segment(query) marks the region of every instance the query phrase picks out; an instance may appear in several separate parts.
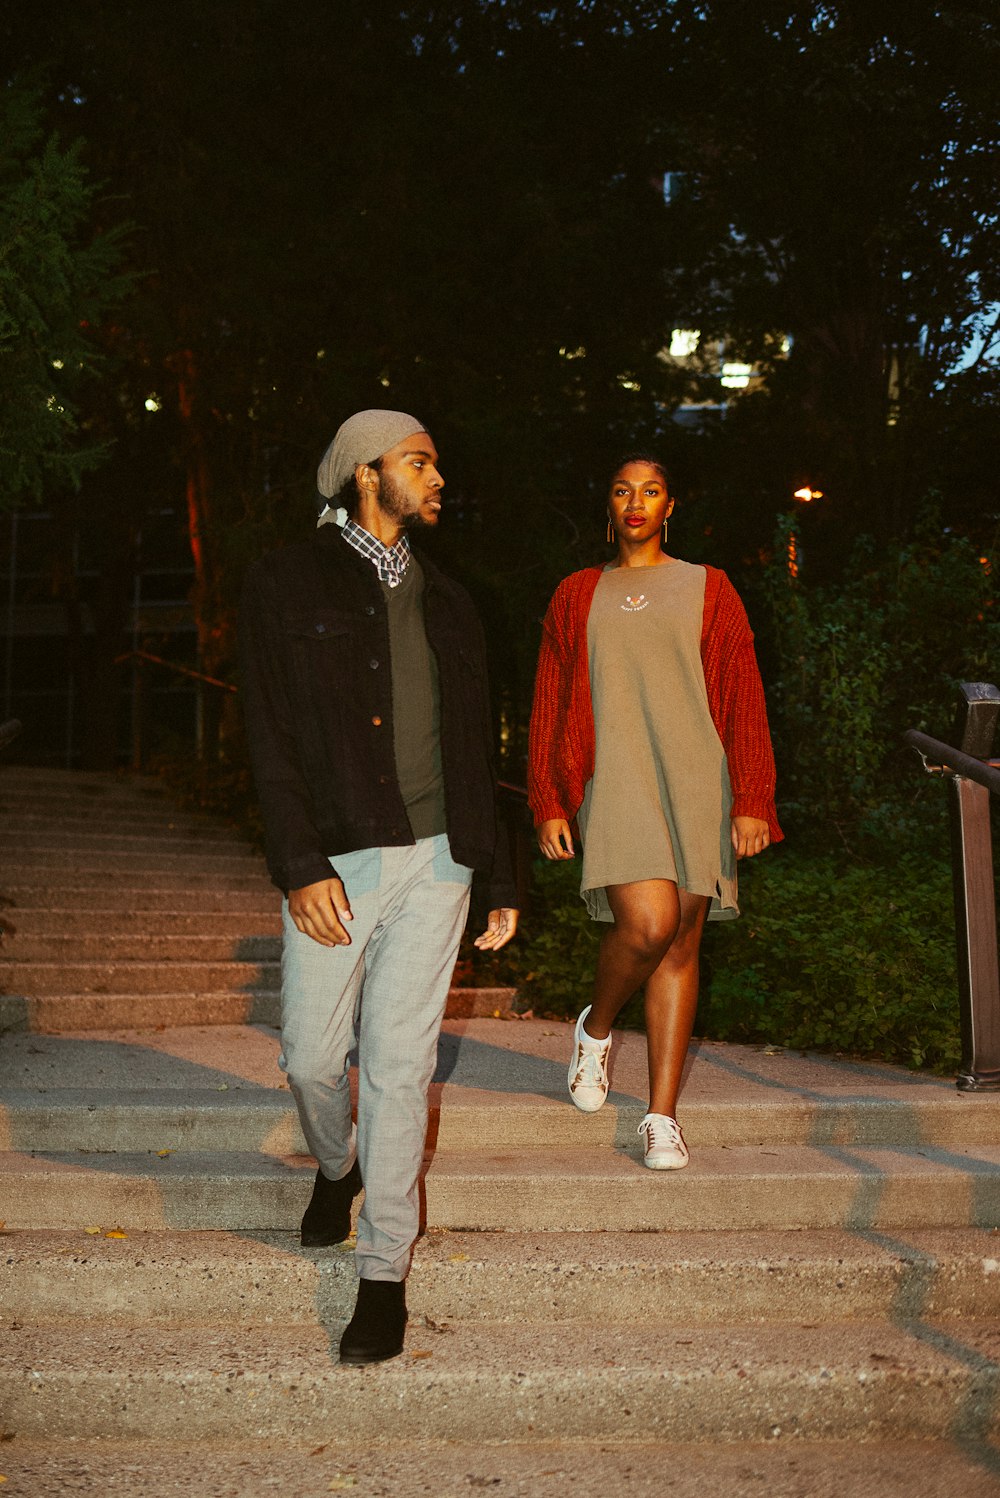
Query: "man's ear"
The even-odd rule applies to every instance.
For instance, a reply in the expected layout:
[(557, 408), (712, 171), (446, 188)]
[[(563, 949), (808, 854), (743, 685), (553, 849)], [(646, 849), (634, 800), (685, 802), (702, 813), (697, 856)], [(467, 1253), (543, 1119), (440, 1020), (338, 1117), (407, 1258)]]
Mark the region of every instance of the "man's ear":
[(355, 480), (360, 489), (369, 494), (377, 494), (379, 486), (378, 471), (367, 464), (360, 464), (355, 466)]

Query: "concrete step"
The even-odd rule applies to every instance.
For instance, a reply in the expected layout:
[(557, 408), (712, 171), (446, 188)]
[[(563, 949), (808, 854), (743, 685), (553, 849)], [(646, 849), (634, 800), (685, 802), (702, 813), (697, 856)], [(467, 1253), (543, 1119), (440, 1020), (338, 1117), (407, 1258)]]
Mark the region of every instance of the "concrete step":
[(54, 859), (79, 862), (92, 857), (122, 859), (128, 856), (139, 856), (148, 861), (158, 860), (161, 855), (171, 860), (180, 857), (223, 859), (231, 861), (260, 860), (261, 854), (244, 841), (230, 835), (205, 836), (201, 834), (148, 827), (144, 818), (131, 820), (119, 830), (82, 829), (64, 824), (50, 824), (46, 830), (17, 831), (8, 827), (0, 816), (0, 861), (6, 866), (27, 858), (37, 863), (46, 863)]
[(82, 882), (108, 875), (129, 876), (156, 874), (183, 876), (190, 873), (219, 879), (242, 878), (255, 873), (265, 878), (265, 866), (261, 855), (244, 846), (209, 842), (186, 853), (162, 852), (151, 846), (139, 851), (101, 851), (97, 848), (85, 849), (40, 849), (34, 846), (20, 850), (9, 850), (3, 857), (3, 868), (19, 875), (18, 882), (23, 883), (47, 879), (50, 870), (57, 869), (68, 875), (82, 876)]
[(258, 896), (258, 905), (281, 898), (265, 872), (227, 872), (214, 868), (206, 872), (204, 861), (188, 860), (192, 867), (184, 870), (171, 869), (162, 863), (146, 868), (125, 868), (91, 861), (86, 865), (52, 863), (41, 867), (22, 859), (17, 866), (4, 866), (0, 871), (0, 901), (18, 900), (35, 905), (48, 892), (52, 903), (64, 903), (70, 890), (89, 889), (102, 905), (120, 908), (140, 908), (133, 903), (137, 893), (154, 891), (164, 896), (163, 905), (174, 909), (173, 894), (205, 892), (212, 904), (236, 893), (252, 893)]
[[(490, 1232), (608, 1230), (627, 1232), (824, 1228), (889, 1231), (921, 1227), (1000, 1227), (1000, 1148), (942, 1151), (929, 1146), (908, 1152), (867, 1147), (822, 1149), (787, 1146), (773, 1150), (700, 1148), (688, 1169), (674, 1173), (647, 1172), (637, 1154), (593, 1148), (505, 1152), (442, 1150), (435, 1154), (424, 1180), (428, 1227)], [(107, 1222), (125, 1228), (294, 1229), (311, 1191), (314, 1167), (307, 1156), (177, 1150), (170, 1154), (85, 1151), (9, 1153), (0, 1156), (0, 1191), (8, 1227), (32, 1229), (80, 1227)]]
[[(105, 968), (108, 964), (170, 964), (250, 962), (265, 962), (273, 966), (281, 960), (280, 917), (273, 921), (278, 930), (269, 934), (250, 933), (246, 922), (231, 935), (208, 934), (197, 931), (180, 934), (169, 934), (162, 931), (159, 918), (152, 921), (146, 915), (145, 930), (129, 934), (92, 933), (26, 934), (19, 928), (4, 940), (3, 955), (21, 971), (23, 965), (48, 967), (55, 965), (70, 971), (85, 963), (93, 963)], [(0, 982), (17, 980), (16, 971), (5, 980), (0, 972)]]
[[(216, 992), (91, 992), (50, 995), (0, 994), (0, 1034), (25, 1033), (53, 1035), (68, 1031), (125, 1029), (157, 1031), (172, 1027), (264, 1025), (276, 1028), (280, 1023), (280, 992), (276, 989), (233, 990)], [(452, 1018), (479, 1018), (508, 1010), (517, 994), (512, 988), (455, 988), (449, 991), (445, 1015)]]
[(120, 993), (71, 993), (53, 996), (0, 995), (0, 1034), (22, 1032), (51, 1036), (66, 1031), (115, 1029), (129, 1027), (138, 1030), (155, 1030), (170, 1026), (263, 1024), (276, 1027), (280, 1022), (280, 997), (277, 991), (228, 992)]
[[(240, 1070), (184, 1065), (171, 1086), (154, 1074), (155, 1085), (141, 1089), (140, 1078), (151, 1075), (148, 1063), (137, 1067), (126, 1085), (73, 1089), (57, 1075), (42, 1089), (3, 1089), (0, 1122), (0, 1147), (25, 1151), (71, 1151), (77, 1149), (139, 1153), (166, 1147), (215, 1151), (256, 1148), (281, 1156), (306, 1152), (295, 1108), (275, 1061), (264, 1083), (244, 1078)], [(430, 1094), (429, 1146), (439, 1151), (489, 1149), (530, 1151), (569, 1148), (631, 1149), (646, 1105), (637, 1101), (610, 1102), (599, 1116), (582, 1115), (558, 1095), (546, 1098), (528, 1094), (508, 1099), (488, 1090), (484, 1075), (482, 1092), (436, 1080)], [(841, 1150), (877, 1142), (880, 1131), (891, 1142), (902, 1120), (889, 1104), (865, 1117), (859, 1132), (856, 1109), (814, 1111), (811, 1116), (778, 1099), (759, 1106), (692, 1101), (684, 1110), (685, 1135), (692, 1150), (817, 1145)], [(931, 1115), (909, 1149), (930, 1148), (947, 1151), (953, 1145), (933, 1142), (935, 1120)], [(836, 1145), (819, 1144), (828, 1129), (836, 1134)]]
[(12, 1493), (38, 1498), (64, 1498), (73, 1491), (133, 1498), (314, 1498), (336, 1491), (396, 1498), (454, 1498), (484, 1489), (494, 1498), (610, 1498), (621, 1493), (631, 1498), (758, 1498), (914, 1498), (996, 1498), (1000, 1462), (989, 1443), (962, 1435), (954, 1440), (794, 1440), (685, 1444), (643, 1440), (635, 1433), (628, 1441), (570, 1440), (406, 1442), (339, 1444), (328, 1434), (322, 1443), (285, 1441), (274, 1431), (271, 1445), (258, 1441), (189, 1442), (173, 1446), (151, 1441), (14, 1441), (4, 1447), (2, 1463)]
[[(291, 1101), (278, 1066), (280, 1036), (269, 1025), (155, 1025), (156, 1000), (148, 998), (152, 1028), (8, 1033), (0, 1050), (0, 1095), (6, 1102), (6, 1141), (11, 1147), (157, 1149), (177, 1140), (181, 1127), (188, 1148), (230, 1148), (247, 1141), (294, 1153)], [(692, 1046), (681, 1099), (681, 1118), (692, 1149), (729, 1146), (775, 1148), (788, 1144), (834, 1149), (869, 1144), (909, 1151), (1000, 1145), (1000, 1095), (962, 1095), (946, 1080), (877, 1064), (859, 1065), (759, 1048), (696, 1041)], [(632, 1031), (616, 1036), (612, 1052), (612, 1094), (599, 1114), (583, 1115), (570, 1105), (566, 1092), (566, 1059), (572, 1043), (570, 1023), (450, 1017), (445, 1020), (431, 1092), (432, 1140), (437, 1148), (544, 1149), (559, 1147), (632, 1148), (646, 1101), (645, 1037)], [(503, 1008), (510, 990), (472, 990), (473, 998)], [(160, 1129), (174, 1123), (171, 1140)]]
[(217, 841), (246, 841), (235, 827), (219, 820), (180, 811), (168, 805), (161, 808), (138, 804), (134, 807), (115, 808), (106, 816), (98, 814), (94, 807), (83, 803), (26, 807), (8, 805), (0, 792), (0, 833), (20, 835), (87, 832), (134, 831), (139, 828), (158, 838), (188, 837)]
[[(1000, 1312), (1000, 1263), (996, 1233), (982, 1229), (910, 1231), (896, 1237), (838, 1231), (684, 1232), (655, 1234), (434, 1232), (418, 1240), (406, 1294), (415, 1326), (425, 1316), (435, 1322), (615, 1324), (657, 1323), (682, 1326), (791, 1325), (911, 1319), (994, 1319)], [(129, 1232), (125, 1239), (63, 1231), (6, 1231), (0, 1291), (0, 1323), (40, 1327), (333, 1326), (350, 1318), (356, 1289), (352, 1243), (325, 1250), (302, 1250), (296, 1233)]]
[(0, 993), (28, 996), (58, 996), (68, 994), (158, 994), (180, 990), (196, 994), (233, 992), (241, 994), (257, 990), (276, 991), (280, 982), (280, 964), (276, 961), (235, 961), (230, 958), (216, 961), (124, 960), (117, 962), (112, 959), (107, 961), (0, 961)]
[(0, 874), (0, 914), (17, 924), (20, 911), (34, 911), (47, 915), (69, 909), (75, 918), (83, 919), (93, 911), (106, 920), (130, 920), (143, 911), (213, 915), (218, 913), (280, 916), (281, 895), (269, 880), (255, 876), (222, 886), (210, 876), (158, 883), (154, 875), (141, 885), (127, 881), (100, 879), (94, 883), (83, 885), (74, 881), (59, 882), (55, 876), (43, 883), (27, 883), (7, 870)]
[(413, 1327), (402, 1358), (364, 1370), (345, 1369), (336, 1362), (335, 1340), (321, 1328), (173, 1330), (12, 1330), (5, 1335), (0, 1386), (8, 1426), (23, 1438), (147, 1438), (152, 1429), (162, 1441), (259, 1439), (279, 1430), (284, 1439), (373, 1443), (404, 1439), (431, 1442), (489, 1433), (490, 1440), (746, 1441), (783, 1435), (808, 1440), (864, 1435), (897, 1438), (949, 1437), (957, 1425), (980, 1433), (992, 1427), (1000, 1384), (1000, 1327), (962, 1320), (903, 1329), (882, 1324), (841, 1326), (823, 1333), (792, 1327), (724, 1331), (653, 1325), (609, 1328), (600, 1317), (594, 1326)]
[[(47, 908), (18, 906), (0, 908), (0, 917), (12, 930), (8, 936), (10, 955), (24, 956), (28, 951), (28, 941), (57, 942), (68, 946), (74, 942), (91, 942), (98, 939), (134, 940), (152, 935), (156, 937), (229, 939), (235, 941), (247, 938), (280, 937), (282, 928), (281, 915), (276, 896), (272, 910), (251, 912), (148, 908), (125, 910), (83, 909), (61, 906)], [(85, 949), (78, 945), (73, 949), (79, 958)]]
[(125, 797), (135, 799), (150, 798), (169, 801), (171, 797), (164, 783), (155, 777), (129, 772), (58, 770), (46, 767), (23, 766), (4, 763), (0, 771), (0, 796), (24, 795), (75, 796), (80, 794), (104, 798)]

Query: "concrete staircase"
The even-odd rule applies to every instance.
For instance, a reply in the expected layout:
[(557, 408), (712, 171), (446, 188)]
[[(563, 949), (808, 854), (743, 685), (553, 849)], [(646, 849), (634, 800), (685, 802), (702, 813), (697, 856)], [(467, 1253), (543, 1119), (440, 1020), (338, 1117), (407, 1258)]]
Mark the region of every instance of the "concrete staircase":
[(959, 1096), (949, 1082), (880, 1066), (705, 1043), (694, 1046), (682, 1103), (691, 1168), (661, 1177), (641, 1167), (635, 1133), (646, 1097), (644, 1040), (626, 1034), (615, 1048), (613, 1097), (598, 1116), (580, 1116), (565, 1099), (567, 1025), (453, 1015), (446, 1021), (433, 1091), (425, 1195), (427, 1232), (418, 1244), (409, 1290), (411, 1321), (404, 1358), (369, 1370), (340, 1369), (334, 1351), (355, 1290), (349, 1250), (302, 1251), (294, 1235), (314, 1174), (280, 1070), (274, 1018), (275, 899), (254, 855), (209, 822), (173, 813), (161, 790), (145, 783), (7, 769), (0, 770), (1, 915), (16, 930), (5, 944), (0, 1055), (0, 1427), (0, 1471), (11, 1493), (323, 1493), (589, 1493), (829, 1495), (1000, 1492), (1000, 1098)]

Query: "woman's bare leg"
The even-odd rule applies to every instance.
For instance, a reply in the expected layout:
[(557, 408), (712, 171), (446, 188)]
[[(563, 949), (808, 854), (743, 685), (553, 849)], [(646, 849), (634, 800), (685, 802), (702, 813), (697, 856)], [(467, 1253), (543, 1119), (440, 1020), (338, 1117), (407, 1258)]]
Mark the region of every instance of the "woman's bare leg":
[(585, 1022), (586, 1034), (600, 1041), (608, 1036), (620, 1010), (631, 996), (658, 970), (678, 932), (682, 918), (682, 902), (688, 896), (679, 896), (676, 884), (663, 878), (607, 886), (607, 896), (615, 921), (603, 933), (599, 952), (592, 1005)]
[(710, 903), (709, 897), (679, 891), (680, 918), (676, 934), (645, 987), (645, 1015), (650, 1085), (649, 1112), (675, 1118), (680, 1084), (694, 1022), (698, 999), (700, 942)]

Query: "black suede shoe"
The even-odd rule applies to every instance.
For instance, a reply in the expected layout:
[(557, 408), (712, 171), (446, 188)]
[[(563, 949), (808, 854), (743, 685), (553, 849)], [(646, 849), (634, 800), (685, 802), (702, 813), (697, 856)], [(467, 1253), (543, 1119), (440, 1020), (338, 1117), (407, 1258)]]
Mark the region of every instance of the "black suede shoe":
[(311, 1199), (301, 1222), (301, 1242), (303, 1246), (313, 1247), (330, 1246), (344, 1241), (351, 1232), (351, 1203), (363, 1188), (359, 1165), (356, 1159), (348, 1174), (338, 1181), (330, 1181), (318, 1169)]
[(340, 1362), (359, 1366), (391, 1359), (402, 1352), (407, 1316), (405, 1297), (405, 1282), (379, 1281), (360, 1279), (355, 1312), (340, 1341)]

